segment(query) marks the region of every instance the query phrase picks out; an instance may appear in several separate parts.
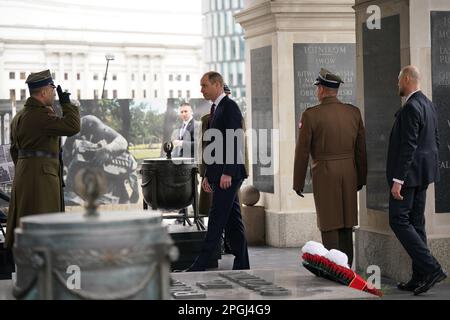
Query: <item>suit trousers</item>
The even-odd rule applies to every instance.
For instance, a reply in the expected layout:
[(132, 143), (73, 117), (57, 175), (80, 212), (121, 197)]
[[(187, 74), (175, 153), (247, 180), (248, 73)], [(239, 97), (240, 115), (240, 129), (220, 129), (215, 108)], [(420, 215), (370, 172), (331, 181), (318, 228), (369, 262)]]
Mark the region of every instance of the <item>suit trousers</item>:
[(223, 230), (225, 229), (231, 248), (231, 252), (235, 257), (233, 265), (233, 270), (250, 269), (247, 244), (245, 234), (245, 230), (241, 214), (238, 196), (238, 191), (242, 183), (241, 179), (237, 180), (233, 180), (231, 186), (225, 190), (220, 188), (218, 181), (210, 184), (213, 191), (212, 205), (209, 214), (208, 224), (206, 236), (200, 254), (189, 269), (192, 271), (205, 271), (209, 260), (214, 251), (218, 246), (221, 240)]
[(351, 267), (353, 262), (353, 240), (352, 236), (353, 236), (352, 228), (340, 228), (342, 229), (330, 230), (332, 231), (321, 232), (322, 238), (322, 242), (325, 248), (329, 250), (334, 249), (341, 251), (347, 255), (348, 259), (349, 266)]
[(427, 245), (427, 238), (425, 228), (425, 218), (424, 214), (426, 199), (426, 192), (428, 185), (424, 186), (402, 188), (401, 193), (403, 200), (396, 200), (390, 194), (389, 205), (389, 222), (391, 228), (402, 245), (412, 260), (413, 279), (420, 280), (425, 276), (437, 270), (441, 266), (432, 255)]

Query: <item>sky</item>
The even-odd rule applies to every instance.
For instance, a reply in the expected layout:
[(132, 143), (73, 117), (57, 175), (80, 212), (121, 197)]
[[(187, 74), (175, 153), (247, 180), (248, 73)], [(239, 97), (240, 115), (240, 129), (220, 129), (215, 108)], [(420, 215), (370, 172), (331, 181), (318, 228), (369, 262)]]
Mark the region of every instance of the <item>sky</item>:
[(28, 24), (41, 26), (46, 24), (59, 27), (91, 26), (96, 25), (110, 28), (111, 24), (125, 31), (132, 30), (150, 31), (164, 33), (201, 34), (202, 21), (201, 0), (98, 0), (39, 0), (0, 0), (0, 10), (2, 14), (0, 25)]

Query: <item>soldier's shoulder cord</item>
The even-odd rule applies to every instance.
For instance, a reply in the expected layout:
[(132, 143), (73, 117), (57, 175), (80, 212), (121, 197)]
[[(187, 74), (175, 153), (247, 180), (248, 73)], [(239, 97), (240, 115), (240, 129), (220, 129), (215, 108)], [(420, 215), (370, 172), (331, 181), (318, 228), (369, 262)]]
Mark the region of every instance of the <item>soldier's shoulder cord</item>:
[(320, 104), (318, 105), (310, 106), (305, 109), (305, 112), (308, 111), (312, 110), (318, 107), (319, 106), (320, 106)]
[(349, 103), (345, 103), (345, 105), (355, 108), (360, 109), (358, 107), (354, 105)]

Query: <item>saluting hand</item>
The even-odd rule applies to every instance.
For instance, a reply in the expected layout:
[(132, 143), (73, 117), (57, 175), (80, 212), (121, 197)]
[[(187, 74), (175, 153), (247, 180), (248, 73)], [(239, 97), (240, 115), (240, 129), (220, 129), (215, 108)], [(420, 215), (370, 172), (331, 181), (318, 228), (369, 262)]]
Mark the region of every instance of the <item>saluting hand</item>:
[(57, 88), (57, 92), (59, 99), (60, 104), (65, 104), (70, 103), (70, 93), (66, 91), (63, 92), (63, 91), (60, 85), (58, 85)]
[(391, 189), (391, 193), (394, 199), (399, 200), (403, 200), (403, 198), (400, 193), (401, 192), (402, 184), (398, 183), (399, 182), (394, 182), (392, 187)]

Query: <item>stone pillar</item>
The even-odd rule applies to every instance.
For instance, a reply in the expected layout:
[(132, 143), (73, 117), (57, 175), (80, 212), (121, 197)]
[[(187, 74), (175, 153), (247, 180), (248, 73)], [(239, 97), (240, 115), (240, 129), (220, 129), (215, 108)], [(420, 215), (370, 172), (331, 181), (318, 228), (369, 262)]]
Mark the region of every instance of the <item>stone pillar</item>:
[(148, 84), (147, 89), (148, 87), (147, 99), (153, 99), (155, 95), (153, 91), (155, 87), (154, 82), (155, 84), (155, 80), (153, 75), (154, 71), (153, 66), (153, 57), (154, 56), (150, 55), (148, 57), (148, 74), (147, 78)]
[(136, 78), (137, 84), (137, 88), (136, 97), (143, 98), (143, 91), (145, 87), (145, 85), (143, 79), (144, 69), (143, 62), (144, 56), (140, 55), (137, 56), (138, 62), (138, 70)]
[(3, 127), (2, 131), (4, 135), (2, 142), (4, 144), (10, 144), (10, 123), (12, 119), (15, 114), (15, 110), (12, 110), (13, 113), (9, 112), (3, 115), (2, 119)]
[[(382, 275), (398, 280), (407, 281), (411, 275), (411, 260), (389, 227), (388, 214), (388, 206), (389, 190), (385, 176), (387, 147), (395, 112), (402, 105), (398, 93), (398, 75), (401, 67), (412, 64), (418, 67), (422, 74), (422, 90), (437, 106), (439, 114), (439, 124), (441, 143), (440, 157), (441, 161), (441, 182), (428, 188), (426, 210), (426, 226), (429, 247), (435, 256), (448, 271), (450, 267), (450, 198), (447, 193), (450, 183), (449, 157), (450, 131), (449, 123), (450, 115), (450, 2), (446, 0), (408, 0), (396, 1), (370, 0), (356, 0), (357, 75), (358, 81), (357, 103), (364, 108), (365, 123), (367, 135), (368, 165), (368, 182), (367, 187), (360, 200), (360, 226), (356, 233), (356, 268), (362, 272), (370, 265), (379, 265)], [(377, 21), (372, 20), (379, 12), (381, 19)]]
[(0, 123), (1, 121), (0, 125), (1, 139), (1, 143), (2, 145), (5, 144), (5, 130), (4, 115), (3, 113), (0, 117)]
[(82, 78), (83, 88), (82, 92), (81, 99), (89, 99), (92, 97), (93, 100), (93, 89), (92, 92), (89, 92), (89, 85), (92, 81), (92, 75), (89, 70), (89, 51), (87, 50), (88, 51), (82, 54), (83, 68), (83, 73)]
[(65, 81), (64, 78), (65, 69), (64, 68), (65, 53), (63, 52), (59, 52), (58, 55), (58, 60), (59, 72), (59, 76), (57, 76), (57, 81), (59, 81), (61, 83)]
[(80, 89), (77, 84), (78, 84), (77, 79), (77, 61), (76, 61), (78, 54), (73, 52), (69, 54), (69, 55), (71, 63), (71, 71), (69, 76), (70, 86), (69, 90), (71, 90), (72, 94), (72, 99), (78, 99), (77, 94), (78, 89)]
[[(257, 155), (258, 151), (266, 153), (265, 146), (260, 143), (268, 140), (263, 136), (251, 139), (249, 150), (254, 150), (251, 158), (253, 165), (251, 176), (252, 184), (262, 193), (260, 202), (266, 209), (266, 243), (271, 246), (284, 247), (295, 247), (303, 245), (308, 240), (320, 241), (320, 234), (316, 222), (315, 208), (310, 183), (306, 191), (305, 198), (301, 198), (292, 190), (294, 157), (297, 129), (301, 113), (308, 106), (317, 104), (313, 83), (321, 67), (326, 67), (344, 76), (348, 95), (342, 98), (346, 102), (354, 102), (353, 75), (355, 68), (355, 45), (354, 0), (323, 1), (294, 0), (249, 0), (244, 2), (244, 9), (235, 16), (245, 31), (246, 49), (246, 93), (248, 104), (246, 119), (248, 127), (254, 129), (273, 129), (277, 132), (269, 146), (268, 155), (272, 154), (272, 168), (265, 168)], [(262, 169), (268, 171), (270, 175), (263, 175)]]
[(158, 99), (161, 99), (165, 105), (167, 102), (168, 96), (168, 92), (166, 92), (166, 58), (165, 54), (163, 54), (159, 56), (160, 71), (159, 75), (160, 85), (160, 91), (158, 94)]
[(4, 43), (2, 42), (0, 42), (0, 97), (9, 97), (9, 92), (7, 86), (5, 85), (6, 75), (4, 71)]
[(124, 83), (125, 85), (125, 97), (130, 97), (128, 98), (133, 99), (132, 95), (132, 91), (134, 88), (134, 84), (132, 80), (132, 75), (133, 71), (132, 62), (133, 57), (131, 54), (127, 53), (125, 55), (126, 66), (125, 79)]

